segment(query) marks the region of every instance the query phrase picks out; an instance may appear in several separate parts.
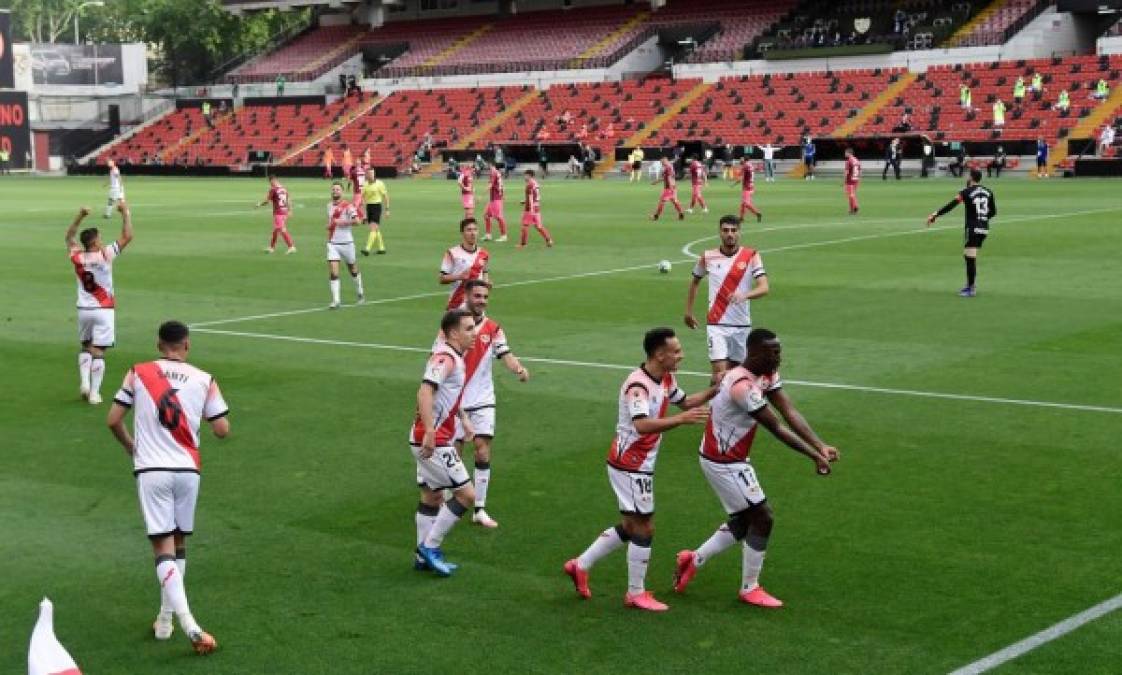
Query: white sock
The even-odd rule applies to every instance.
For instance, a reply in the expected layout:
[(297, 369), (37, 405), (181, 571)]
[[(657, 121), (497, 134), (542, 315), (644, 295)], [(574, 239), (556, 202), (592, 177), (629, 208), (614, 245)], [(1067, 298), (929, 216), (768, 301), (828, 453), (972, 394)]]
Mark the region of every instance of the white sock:
[(473, 483), (475, 487), (475, 508), (480, 509), (484, 508), (489, 484), (491, 471), (489, 463), (476, 463), (473, 479)]
[(187, 600), (183, 578), (178, 566), (173, 558), (168, 556), (159, 558), (156, 567), (157, 579), (161, 586), (163, 605), (172, 608), (179, 620), (180, 625), (188, 635), (199, 632), (201, 629), (193, 617)]
[(105, 371), (105, 362), (103, 358), (95, 357), (91, 359), (90, 376), (90, 387), (91, 395), (95, 395), (99, 394)]
[[(753, 548), (745, 541), (743, 545), (742, 580), (742, 590), (750, 590), (758, 586), (758, 580), (764, 562), (765, 554), (765, 549), (757, 550)], [(764, 544), (766, 547), (766, 539)]]
[[(185, 583), (186, 566), (185, 550), (183, 553), (183, 557), (180, 557), (180, 551), (177, 549), (175, 563), (181, 577)], [(160, 614), (171, 614), (173, 611), (172, 607), (167, 603), (165, 594), (161, 593), (161, 605)]]
[(645, 545), (637, 544), (634, 540), (628, 544), (627, 556), (628, 578), (628, 593), (633, 594), (642, 593), (645, 589), (644, 583), (651, 553), (650, 540), (645, 541)]
[(599, 560), (622, 546), (624, 542), (616, 526), (612, 526), (603, 532), (599, 536), (578, 558), (578, 563), (582, 569), (589, 570)]
[(78, 361), (80, 380), (80, 385), (82, 389), (87, 390), (90, 388), (90, 374), (92, 362), (92, 357), (90, 353), (85, 351), (80, 351), (78, 357)]
[(722, 524), (709, 539), (704, 542), (696, 551), (695, 564), (700, 567), (710, 558), (722, 552), (736, 543), (736, 538), (730, 531), (727, 524)]
[(454, 527), (466, 510), (454, 497), (442, 505), (431, 527), (425, 537), (424, 544), (425, 548), (439, 548), (448, 532)]
[(339, 279), (331, 279), (329, 283), (333, 303), (338, 304), (340, 303), (340, 283)]
[(364, 291), (363, 286), (362, 277), (361, 273), (353, 276), (356, 291), (356, 295), (360, 297), (364, 295)]
[(426, 536), (433, 525), (439, 512), (439, 508), (426, 506), (420, 502), (415, 515), (415, 519), (417, 538), (417, 545), (420, 546), (424, 543)]
[(108, 199), (104, 212), (104, 217), (108, 218), (112, 214), (112, 210), (114, 205), (114, 201), (112, 199)]

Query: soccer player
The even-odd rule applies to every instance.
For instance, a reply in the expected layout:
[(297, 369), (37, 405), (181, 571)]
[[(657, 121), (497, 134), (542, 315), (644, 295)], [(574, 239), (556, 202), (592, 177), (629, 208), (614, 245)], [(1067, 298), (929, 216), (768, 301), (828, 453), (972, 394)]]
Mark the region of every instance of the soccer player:
[(107, 160), (109, 184), (108, 183), (109, 190), (107, 203), (103, 213), (103, 218), (108, 219), (116, 206), (125, 199), (124, 189), (120, 170), (112, 159)]
[(84, 218), (90, 214), (89, 207), (82, 207), (65, 233), (65, 241), (77, 281), (77, 306), (79, 339), (81, 347), (78, 358), (81, 396), (91, 404), (101, 404), (100, 388), (105, 372), (105, 352), (115, 344), (115, 299), (112, 274), (113, 261), (124, 251), (133, 238), (131, 215), (126, 202), (120, 199), (117, 203), (117, 210), (122, 214), (122, 229), (118, 239), (108, 245), (103, 245), (98, 228), (87, 228), (75, 237)]
[(691, 181), (691, 201), (687, 211), (692, 214), (695, 205), (699, 205), (703, 208), (703, 213), (708, 213), (708, 208), (702, 194), (703, 187), (707, 185), (708, 181), (707, 169), (695, 156), (691, 156), (691, 160), (689, 166), (689, 170)]
[[(427, 363), (422, 382), (417, 393), (417, 409), (409, 440), (420, 484), (420, 501), (416, 510), (417, 547), (415, 551), (415, 569), (430, 569), (440, 576), (450, 577), (456, 566), (444, 560), (441, 546), (446, 535), (475, 501), (474, 489), (467, 471), (453, 444), (466, 375), (464, 356), (475, 339), (475, 323), (470, 312), (464, 309), (453, 309), (444, 314), (440, 327), (445, 339), (436, 345)], [(471, 436), (470, 423), (461, 418), (466, 439)], [(452, 498), (444, 502), (443, 490), (452, 490)]]
[(751, 323), (749, 302), (769, 293), (768, 279), (759, 253), (752, 248), (740, 246), (741, 222), (736, 216), (726, 215), (719, 220), (720, 247), (703, 252), (695, 266), (687, 295), (684, 323), (693, 331), (700, 325), (692, 314), (699, 284), (704, 276), (709, 276), (707, 327), (708, 352), (712, 370), (712, 383), (718, 383), (724, 372), (745, 358), (744, 348)]
[(805, 137), (803, 147), (803, 157), (805, 169), (804, 180), (815, 180), (816, 151), (816, 147), (812, 139), (809, 135)]
[[(671, 328), (653, 328), (644, 337), (645, 362), (625, 379), (619, 393), (618, 418), (615, 438), (608, 453), (607, 470), (610, 483), (616, 495), (622, 522), (607, 529), (578, 557), (565, 562), (563, 570), (572, 580), (578, 595), (590, 599), (589, 572), (596, 562), (627, 543), (628, 589), (623, 600), (626, 606), (661, 613), (669, 608), (645, 589), (645, 578), (651, 552), (654, 509), (654, 471), (662, 433), (682, 425), (704, 423), (709, 413), (703, 405), (716, 394), (715, 387), (687, 396), (678, 386), (674, 374), (683, 357), (681, 344)], [(668, 417), (666, 411), (671, 402), (685, 411)]]
[(356, 304), (362, 304), (364, 300), (364, 292), (361, 274), (356, 263), (355, 250), (352, 227), (361, 220), (354, 204), (343, 197), (343, 186), (336, 181), (331, 188), (331, 200), (327, 207), (327, 259), (329, 270), (329, 284), (332, 300), (329, 309), (337, 309), (341, 306), (340, 295), (339, 262), (345, 262), (354, 282), (356, 293)]
[[(198, 654), (211, 653), (217, 646), (215, 639), (201, 628), (193, 616), (187, 600), (184, 581), (186, 569), (186, 537), (192, 534), (200, 480), (199, 428), (203, 419), (209, 423), (215, 436), (222, 439), (229, 434), (228, 407), (214, 378), (209, 374), (187, 363), (190, 346), (188, 326), (176, 321), (169, 321), (159, 326), (157, 347), (161, 355), (160, 359), (134, 365), (126, 375), (108, 415), (107, 423), (114, 436), (132, 458), (141, 509), (154, 555), (156, 577), (161, 589), (161, 608), (152, 627), (157, 640), (169, 640), (173, 632), (173, 612)], [(130, 407), (134, 412), (134, 435), (125, 428), (124, 419)]]
[(360, 158), (351, 168), (348, 175), (352, 188), (352, 202), (357, 212), (361, 213), (363, 205), (363, 196), (362, 192), (367, 180), (367, 169), (364, 161)]
[(543, 238), (547, 247), (552, 247), (554, 242), (549, 231), (542, 223), (541, 210), (541, 193), (539, 184), (532, 169), (527, 169), (525, 173), (526, 179), (525, 185), (524, 198), (521, 203), (523, 207), (523, 213), (521, 223), (520, 242), (515, 248), (522, 249), (527, 245), (529, 228), (532, 225)]
[[(668, 200), (673, 204), (678, 213), (679, 220), (684, 220), (685, 214), (679, 201), (677, 195), (677, 186), (674, 169), (670, 161), (667, 157), (663, 157), (659, 163), (660, 172), (663, 183), (663, 189), (656, 210), (651, 217), (651, 221), (657, 221), (662, 213), (665, 204)], [(657, 183), (661, 178), (657, 177), (650, 181), (652, 185)]]
[(989, 189), (981, 185), (982, 174), (980, 170), (973, 169), (965, 187), (945, 206), (927, 217), (927, 226), (933, 224), (937, 218), (951, 211), (961, 202), (965, 204), (965, 240), (964, 255), (967, 285), (958, 292), (960, 297), (975, 297), (976, 293), (975, 284), (978, 253), (988, 234), (990, 221), (997, 215), (995, 195)]
[(368, 180), (364, 186), (362, 194), (365, 207), (365, 220), (369, 225), (370, 230), (366, 244), (362, 252), (364, 256), (368, 256), (375, 245), (378, 246), (377, 254), (386, 254), (383, 236), (380, 231), (380, 222), (383, 216), (388, 218), (390, 214), (390, 203), (385, 182), (373, 175), (373, 180)]
[[(749, 458), (758, 423), (786, 445), (811, 459), (820, 475), (830, 474), (830, 462), (838, 460), (839, 452), (818, 437), (783, 390), (779, 371), (781, 346), (774, 332), (759, 328), (748, 334), (746, 361), (728, 372), (711, 404), (710, 416), (699, 449), (701, 470), (729, 517), (697, 550), (685, 550), (678, 553), (674, 589), (681, 594), (702, 565), (737, 542), (742, 542), (742, 580), (739, 597), (744, 603), (771, 608), (781, 607), (783, 603), (765, 591), (758, 582), (773, 524), (773, 514)], [(781, 422), (768, 403), (777, 409), (788, 425)]]
[(292, 238), (287, 230), (287, 221), (290, 211), (290, 204), (289, 193), (276, 176), (269, 176), (269, 182), (270, 188), (264, 200), (257, 204), (257, 208), (271, 203), (273, 210), (273, 228), (269, 246), (264, 250), (268, 254), (273, 254), (278, 236), (282, 237), (287, 246), (286, 254), (290, 254), (296, 251)]
[(1048, 171), (1047, 167), (1049, 151), (1049, 147), (1047, 143), (1042, 137), (1038, 137), (1036, 148), (1036, 177), (1041, 178), (1048, 177)]
[(634, 182), (639, 182), (641, 179), (641, 170), (645, 155), (641, 147), (636, 147), (630, 154), (628, 158), (628, 162), (630, 166), (630, 170), (629, 183)]
[(474, 476), (475, 496), (473, 522), (488, 528), (498, 527), (498, 523), (486, 512), (485, 506), (491, 475), (491, 449), (495, 432), (496, 406), (493, 378), (493, 360), (499, 360), (523, 382), (529, 381), (529, 372), (512, 352), (502, 327), (486, 314), (490, 291), (489, 284), (481, 279), (466, 281), (466, 308), (471, 314), (475, 324), (474, 341), (464, 356), (466, 373), (461, 408), (474, 432)]
[(329, 147), (323, 152), (323, 158), (324, 178), (329, 180), (333, 178), (334, 151)]
[(342, 152), (341, 167), (343, 171), (343, 176), (345, 179), (349, 179), (353, 165), (353, 156), (349, 147), (345, 147)]
[(741, 186), (742, 190), (741, 201), (739, 209), (739, 219), (743, 220), (745, 213), (750, 212), (756, 216), (758, 222), (762, 221), (762, 213), (754, 206), (753, 197), (755, 188), (754, 183), (754, 168), (752, 162), (749, 158), (745, 157), (742, 162), (741, 167)]
[(849, 214), (858, 214), (859, 206), (857, 199), (857, 190), (859, 185), (861, 174), (861, 165), (859, 160), (855, 156), (851, 147), (846, 147), (844, 153), (845, 157), (844, 186), (849, 205)]
[(474, 218), (475, 201), (474, 198), (474, 171), (470, 166), (465, 164), (460, 171), (457, 181), (461, 194), (461, 201), (464, 212), (464, 218)]
[(497, 239), (498, 243), (507, 241), (507, 230), (504, 212), (504, 197), (505, 191), (503, 177), (500, 164), (500, 160), (496, 159), (491, 164), (489, 176), (489, 188), (490, 198), (484, 214), (485, 233), (483, 237), (485, 241), (491, 240), (491, 222), (493, 218), (498, 224), (500, 235)]
[(488, 282), (489, 251), (478, 245), (478, 225), (475, 219), (469, 217), (460, 221), (461, 243), (445, 251), (440, 265), (439, 282), (444, 285), (453, 285), (447, 305), (446, 310), (460, 309), (464, 306), (466, 295), (466, 282), (476, 278)]

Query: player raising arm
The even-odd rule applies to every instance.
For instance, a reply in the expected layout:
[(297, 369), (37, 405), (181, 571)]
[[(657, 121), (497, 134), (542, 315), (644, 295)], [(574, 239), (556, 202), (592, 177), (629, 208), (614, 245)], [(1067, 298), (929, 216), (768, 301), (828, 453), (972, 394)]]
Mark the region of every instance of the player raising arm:
[(939, 210), (929, 215), (927, 219), (928, 228), (938, 218), (948, 213), (960, 203), (965, 205), (964, 261), (965, 260), (967, 285), (958, 292), (961, 297), (974, 297), (976, 293), (975, 285), (977, 256), (988, 234), (990, 220), (997, 215), (996, 201), (993, 192), (980, 184), (982, 175), (980, 170), (972, 168), (966, 187), (957, 194), (955, 198)]
[(78, 358), (81, 396), (91, 404), (101, 404), (100, 388), (105, 372), (105, 351), (115, 345), (115, 300), (112, 271), (113, 262), (133, 240), (133, 227), (127, 203), (123, 199), (117, 202), (117, 209), (122, 215), (122, 230), (117, 240), (107, 245), (103, 245), (98, 228), (86, 228), (75, 238), (82, 221), (91, 213), (89, 207), (82, 207), (65, 233), (65, 241), (72, 266), (77, 279), (77, 306), (79, 339), (81, 348)]
[[(759, 423), (786, 445), (811, 459), (820, 475), (830, 474), (830, 462), (838, 460), (839, 452), (817, 436), (784, 392), (779, 374), (781, 347), (776, 334), (765, 329), (755, 329), (748, 335), (746, 360), (725, 375), (711, 404), (711, 414), (699, 449), (701, 469), (730, 518), (696, 551), (685, 550), (678, 554), (674, 589), (681, 594), (701, 565), (739, 541), (743, 542), (741, 601), (763, 607), (780, 607), (783, 603), (767, 593), (758, 582), (773, 522), (773, 515), (748, 458)], [(784, 425), (770, 408), (769, 403), (777, 409), (790, 427)]]

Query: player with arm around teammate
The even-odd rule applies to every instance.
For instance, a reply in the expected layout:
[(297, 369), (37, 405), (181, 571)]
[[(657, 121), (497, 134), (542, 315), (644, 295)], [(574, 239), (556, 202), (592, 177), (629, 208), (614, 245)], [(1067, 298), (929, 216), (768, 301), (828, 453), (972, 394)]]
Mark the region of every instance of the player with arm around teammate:
[[(229, 434), (228, 407), (216, 382), (211, 375), (187, 363), (190, 348), (189, 329), (179, 321), (169, 321), (159, 327), (157, 348), (161, 355), (157, 360), (135, 365), (127, 374), (108, 414), (107, 425), (133, 461), (141, 509), (155, 558), (156, 576), (161, 589), (161, 608), (153, 627), (156, 640), (168, 640), (173, 632), (173, 613), (199, 654), (209, 653), (217, 647), (215, 639), (201, 628), (191, 613), (184, 585), (186, 566), (186, 537), (193, 533), (195, 513), (200, 481), (199, 428), (203, 420), (209, 423), (215, 436), (222, 439)], [(130, 408), (134, 412), (134, 435), (129, 434), (123, 420)]]
[(112, 270), (113, 263), (134, 238), (131, 217), (126, 201), (117, 201), (117, 208), (122, 217), (122, 229), (118, 239), (104, 246), (98, 228), (87, 228), (78, 233), (81, 223), (90, 213), (89, 207), (82, 207), (65, 233), (65, 242), (77, 282), (77, 306), (79, 339), (81, 347), (78, 358), (81, 396), (91, 404), (101, 404), (100, 388), (105, 372), (105, 352), (115, 344), (115, 299)]
[[(808, 457), (822, 476), (830, 473), (830, 464), (840, 456), (835, 448), (824, 443), (814, 432), (785, 393), (778, 370), (781, 358), (780, 342), (773, 332), (758, 327), (747, 338), (747, 356), (743, 363), (726, 373), (712, 402), (710, 414), (699, 450), (701, 470), (730, 517), (699, 549), (681, 551), (676, 558), (675, 591), (682, 593), (700, 567), (715, 555), (742, 541), (742, 584), (738, 596), (744, 603), (773, 608), (782, 606), (782, 602), (767, 593), (758, 581), (773, 523), (773, 515), (749, 459), (757, 425), (761, 425), (795, 451)], [(787, 424), (782, 423), (771, 407), (777, 409)]]
[(939, 210), (929, 215), (927, 219), (928, 228), (938, 218), (951, 211), (961, 202), (965, 205), (964, 261), (965, 261), (967, 285), (958, 292), (960, 297), (975, 297), (976, 293), (975, 284), (978, 253), (988, 235), (990, 222), (997, 214), (996, 200), (993, 192), (980, 184), (982, 176), (980, 169), (972, 169), (966, 187), (957, 194), (955, 198)]
[[(659, 612), (669, 609), (644, 588), (654, 529), (654, 471), (662, 433), (682, 425), (704, 423), (709, 413), (704, 406), (716, 393), (715, 386), (687, 396), (678, 386), (674, 374), (683, 357), (681, 344), (671, 328), (656, 328), (647, 332), (644, 338), (645, 362), (628, 376), (620, 388), (616, 434), (608, 453), (607, 466), (609, 481), (617, 498), (621, 521), (607, 529), (579, 556), (566, 562), (563, 569), (573, 582), (577, 593), (584, 598), (590, 598), (589, 571), (596, 562), (627, 543), (628, 590), (624, 598), (625, 606)], [(667, 410), (672, 402), (684, 411), (668, 417)]]

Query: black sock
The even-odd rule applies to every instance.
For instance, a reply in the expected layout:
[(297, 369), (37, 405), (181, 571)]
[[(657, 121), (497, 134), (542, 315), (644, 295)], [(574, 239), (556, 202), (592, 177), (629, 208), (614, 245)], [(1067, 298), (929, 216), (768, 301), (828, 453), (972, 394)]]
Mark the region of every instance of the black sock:
[(969, 288), (975, 286), (976, 270), (976, 258), (967, 256), (965, 256), (967, 284)]

